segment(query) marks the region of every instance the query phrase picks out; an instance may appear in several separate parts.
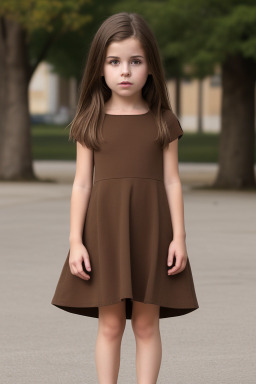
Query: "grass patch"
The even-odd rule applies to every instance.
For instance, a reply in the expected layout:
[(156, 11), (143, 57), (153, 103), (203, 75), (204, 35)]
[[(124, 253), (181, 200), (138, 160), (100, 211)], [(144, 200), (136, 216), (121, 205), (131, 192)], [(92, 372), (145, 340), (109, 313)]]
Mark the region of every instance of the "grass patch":
[(69, 131), (69, 127), (61, 125), (43, 125), (32, 125), (32, 153), (33, 159), (38, 160), (76, 160), (76, 142), (68, 141)]

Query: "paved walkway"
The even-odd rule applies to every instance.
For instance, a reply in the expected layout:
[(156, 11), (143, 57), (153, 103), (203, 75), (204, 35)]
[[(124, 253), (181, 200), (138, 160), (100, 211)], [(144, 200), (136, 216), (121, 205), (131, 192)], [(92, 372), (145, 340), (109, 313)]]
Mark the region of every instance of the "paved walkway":
[[(39, 177), (56, 178), (57, 182), (27, 183), (0, 183), (1, 260), (0, 277), (1, 313), (0, 344), (1, 384), (97, 384), (97, 379), (94, 354), (97, 331), (97, 320), (67, 313), (50, 304), (68, 249), (70, 195), (75, 166), (73, 162), (35, 162), (35, 169)], [(200, 308), (190, 314), (179, 317), (160, 320), (163, 354), (158, 384), (255, 384), (256, 366), (255, 342), (256, 338), (255, 274), (256, 264), (255, 250), (256, 228), (256, 197), (254, 192), (229, 192), (191, 189), (192, 175), (196, 178), (194, 183), (210, 183), (216, 172), (216, 166), (180, 165), (180, 172), (184, 188), (185, 219), (187, 236), (187, 246)], [(127, 322), (122, 345), (119, 384), (136, 384), (135, 356), (135, 343), (130, 320)]]

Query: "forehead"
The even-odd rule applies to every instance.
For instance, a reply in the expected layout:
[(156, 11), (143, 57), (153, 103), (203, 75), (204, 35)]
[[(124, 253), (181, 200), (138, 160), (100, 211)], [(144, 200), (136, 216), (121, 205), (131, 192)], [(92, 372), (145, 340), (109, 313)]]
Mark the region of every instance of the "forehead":
[(144, 51), (142, 46), (139, 40), (135, 38), (127, 38), (127, 39), (120, 41), (116, 42), (112, 42), (108, 47), (106, 52), (106, 56), (115, 56), (122, 57), (120, 56), (126, 57), (136, 55), (140, 55), (145, 56)]

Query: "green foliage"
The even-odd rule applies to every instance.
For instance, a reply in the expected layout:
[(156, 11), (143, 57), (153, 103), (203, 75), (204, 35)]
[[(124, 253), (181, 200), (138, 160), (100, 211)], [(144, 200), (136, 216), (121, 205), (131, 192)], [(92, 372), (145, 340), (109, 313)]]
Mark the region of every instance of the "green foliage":
[(207, 43), (207, 48), (213, 50), (219, 54), (220, 60), (227, 54), (235, 54), (239, 53), (243, 56), (252, 58), (256, 61), (256, 47), (255, 43), (256, 35), (256, 2), (253, 6), (251, 5), (239, 4), (235, 7), (230, 9), (229, 13), (216, 18), (213, 32), (210, 37)]

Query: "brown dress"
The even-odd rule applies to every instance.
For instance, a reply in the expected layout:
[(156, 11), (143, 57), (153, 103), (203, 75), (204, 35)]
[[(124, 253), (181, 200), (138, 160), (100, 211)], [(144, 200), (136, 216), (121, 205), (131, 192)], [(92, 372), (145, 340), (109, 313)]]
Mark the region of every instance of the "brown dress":
[[(69, 265), (69, 249), (51, 304), (72, 313), (96, 318), (100, 317), (98, 307), (114, 304), (126, 299), (126, 319), (132, 319), (132, 300), (160, 305), (159, 319), (187, 314), (199, 307), (196, 296), (189, 259), (184, 270), (176, 275), (167, 275), (168, 268), (167, 264), (168, 248), (173, 238), (171, 215), (163, 179), (163, 151), (156, 141), (157, 127), (151, 111), (140, 115), (105, 115), (103, 127), (104, 142), (102, 142), (100, 151), (94, 151), (95, 176), (84, 223), (83, 242), (89, 254), (91, 266), (90, 280), (84, 280), (72, 274)], [(172, 111), (166, 110), (164, 115), (171, 134), (170, 141), (182, 137), (183, 131), (177, 118)]]

